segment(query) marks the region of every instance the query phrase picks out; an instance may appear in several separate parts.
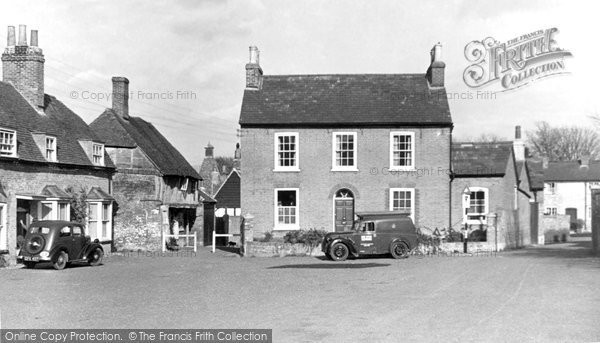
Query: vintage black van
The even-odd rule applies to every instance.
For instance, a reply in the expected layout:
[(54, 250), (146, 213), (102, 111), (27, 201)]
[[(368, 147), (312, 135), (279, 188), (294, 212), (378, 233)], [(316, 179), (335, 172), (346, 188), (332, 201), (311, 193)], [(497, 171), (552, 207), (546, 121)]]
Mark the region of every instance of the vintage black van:
[(342, 261), (347, 259), (351, 255), (355, 257), (363, 255), (386, 254), (390, 254), (395, 258), (407, 258), (412, 250), (418, 245), (418, 238), (416, 229), (411, 219), (407, 213), (395, 212), (389, 212), (376, 212), (360, 213), (356, 214), (358, 219), (354, 222), (353, 230), (345, 232), (336, 232), (328, 233), (324, 238), (321, 249), (327, 257), (335, 261)]

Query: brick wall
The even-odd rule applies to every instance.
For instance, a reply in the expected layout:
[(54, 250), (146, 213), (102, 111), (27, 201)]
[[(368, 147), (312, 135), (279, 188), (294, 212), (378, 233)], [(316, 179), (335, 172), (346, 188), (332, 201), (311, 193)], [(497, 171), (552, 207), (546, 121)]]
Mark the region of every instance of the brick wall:
[[(274, 188), (299, 188), (299, 224), (301, 229), (315, 228), (333, 231), (333, 199), (336, 191), (342, 188), (349, 188), (354, 194), (356, 211), (389, 211), (389, 188), (416, 188), (415, 224), (433, 227), (449, 226), (449, 179), (448, 175), (450, 128), (423, 128), (367, 129), (355, 128), (333, 129), (244, 129), (241, 141), (243, 174), (241, 188), (241, 199), (242, 215), (253, 215), (254, 235), (258, 237), (274, 228)], [(389, 171), (390, 131), (411, 131), (415, 133), (415, 173), (400, 172), (394, 173)], [(332, 131), (357, 132), (357, 172), (332, 172)], [(299, 132), (299, 172), (274, 172), (274, 136), (275, 132)]]
[(40, 194), (44, 187), (48, 185), (55, 185), (63, 190), (68, 187), (72, 187), (76, 190), (83, 188), (88, 190), (92, 187), (99, 187), (103, 190), (108, 193), (110, 188), (111, 172), (103, 170), (61, 168), (57, 166), (50, 166), (29, 164), (7, 163), (0, 162), (0, 182), (8, 198), (7, 209), (8, 246), (10, 255), (14, 255), (16, 246), (17, 208), (16, 195), (25, 195)]

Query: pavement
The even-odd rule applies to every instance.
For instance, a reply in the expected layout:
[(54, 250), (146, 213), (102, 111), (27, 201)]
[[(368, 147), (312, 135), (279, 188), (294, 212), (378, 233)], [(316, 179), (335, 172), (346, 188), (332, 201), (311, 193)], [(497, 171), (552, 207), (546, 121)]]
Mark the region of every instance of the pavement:
[(600, 258), (591, 255), (589, 239), (570, 243), (550, 245), (495, 254), (442, 257), (412, 257), (402, 261), (386, 257), (364, 258), (335, 263), (314, 257), (244, 258), (223, 250), (212, 254), (208, 248), (201, 248), (198, 253), (162, 254), (129, 253), (106, 256), (102, 266), (72, 266), (60, 272), (48, 268), (0, 270), (0, 321), (3, 328), (126, 328), (131, 329), (154, 328), (222, 329), (257, 328), (273, 329), (274, 342), (470, 342), (600, 342)]

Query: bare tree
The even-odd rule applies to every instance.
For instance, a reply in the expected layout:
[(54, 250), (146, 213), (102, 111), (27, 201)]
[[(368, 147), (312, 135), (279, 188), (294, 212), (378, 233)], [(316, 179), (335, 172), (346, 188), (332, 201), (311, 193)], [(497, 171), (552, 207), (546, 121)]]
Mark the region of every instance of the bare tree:
[(551, 160), (560, 160), (564, 161), (571, 160), (576, 160), (588, 156), (593, 159), (599, 156), (600, 150), (600, 138), (595, 129), (572, 126), (552, 127), (548, 122), (537, 122), (535, 130), (527, 132), (529, 149), (532, 154), (537, 157), (546, 156)]

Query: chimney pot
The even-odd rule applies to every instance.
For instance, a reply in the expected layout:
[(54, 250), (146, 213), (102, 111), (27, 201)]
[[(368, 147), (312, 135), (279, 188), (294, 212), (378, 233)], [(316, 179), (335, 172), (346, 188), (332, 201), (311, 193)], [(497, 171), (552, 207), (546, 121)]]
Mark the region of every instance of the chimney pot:
[(214, 148), (209, 142), (207, 146), (205, 148), (205, 157), (207, 157), (212, 158), (214, 155)]
[(13, 26), (8, 26), (7, 42), (7, 46), (15, 46), (16, 44), (15, 27)]
[(520, 140), (522, 138), (521, 133), (521, 126), (516, 126), (515, 129), (515, 138), (516, 140)]
[(19, 32), (18, 45), (21, 46), (27, 46), (27, 40), (26, 29), (26, 25), (19, 25)]
[(113, 87), (112, 98), (112, 108), (115, 113), (120, 117), (125, 120), (129, 120), (128, 104), (129, 92), (129, 80), (124, 77), (113, 77), (112, 80)]
[(31, 30), (30, 41), (30, 45), (36, 47), (38, 46), (38, 30)]
[(259, 51), (257, 47), (255, 46), (250, 46), (249, 49), (249, 63), (252, 64), (259, 64)]

